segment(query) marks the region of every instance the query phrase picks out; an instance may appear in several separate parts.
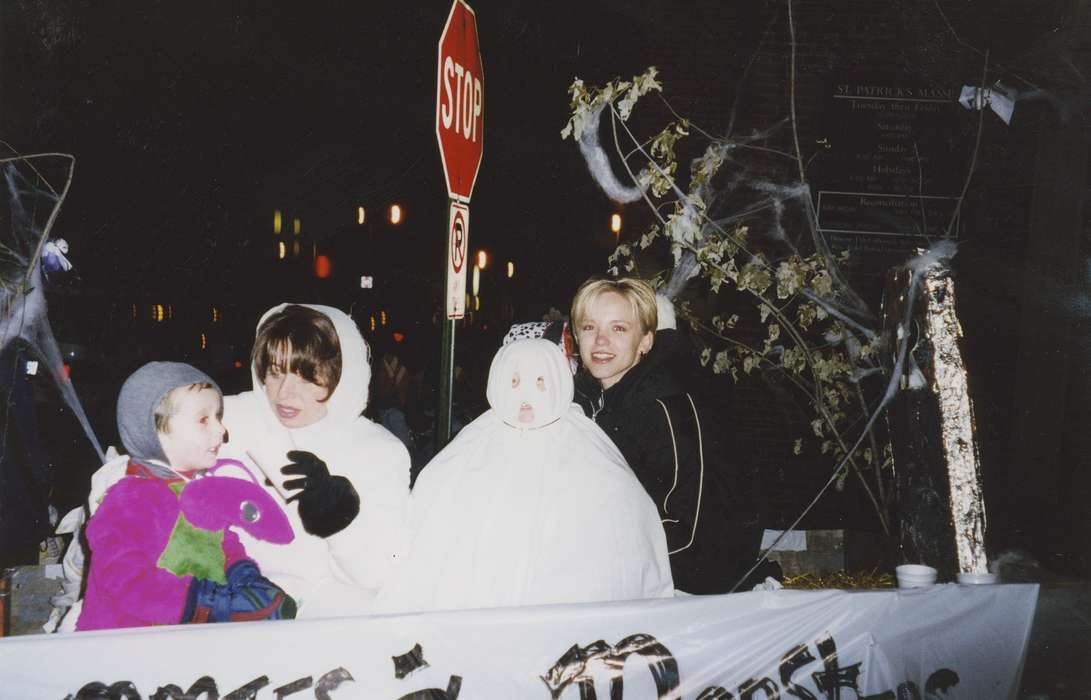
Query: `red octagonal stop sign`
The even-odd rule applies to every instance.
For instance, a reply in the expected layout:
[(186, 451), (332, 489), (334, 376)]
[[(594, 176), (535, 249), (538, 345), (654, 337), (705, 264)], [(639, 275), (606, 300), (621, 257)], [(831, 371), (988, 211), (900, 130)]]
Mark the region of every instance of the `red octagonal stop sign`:
[(483, 150), (484, 92), (484, 79), (474, 12), (464, 0), (454, 0), (438, 45), (438, 69), (436, 115), (436, 130), (449, 196), (460, 201), (469, 202), (480, 164)]

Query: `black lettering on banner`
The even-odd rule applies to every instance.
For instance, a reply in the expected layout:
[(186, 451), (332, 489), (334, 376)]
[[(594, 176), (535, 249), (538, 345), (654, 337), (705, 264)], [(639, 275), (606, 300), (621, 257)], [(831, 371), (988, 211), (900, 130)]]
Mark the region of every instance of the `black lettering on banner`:
[(85, 684), (76, 694), (75, 700), (123, 700), (141, 700), (140, 693), (131, 681), (118, 681), (108, 686), (98, 681)]
[(213, 678), (209, 676), (202, 676), (191, 685), (188, 691), (183, 692), (179, 686), (172, 684), (160, 687), (152, 696), (152, 700), (199, 700), (203, 694), (205, 700), (219, 700), (219, 693), (218, 688)]
[(324, 674), (315, 685), (315, 691), (314, 693), (316, 700), (331, 700), (330, 692), (336, 689), (343, 683), (347, 681), (355, 681), (351, 674), (343, 667), (339, 667)]
[(557, 699), (569, 685), (575, 682), (579, 690), (580, 700), (590, 700), (595, 697), (594, 682), (590, 675), (586, 673), (586, 665), (592, 659), (610, 653), (611, 647), (602, 640), (598, 640), (585, 647), (574, 645), (565, 652), (545, 675), (540, 677), (546, 685), (550, 692), (553, 700)]
[(224, 700), (256, 700), (258, 691), (270, 684), (269, 677), (264, 675), (253, 680), (241, 687), (225, 696)]
[(634, 634), (621, 640), (616, 646), (610, 646), (600, 639), (586, 647), (572, 646), (542, 678), (555, 700), (574, 682), (578, 685), (580, 700), (597, 700), (593, 677), (588, 673), (587, 665), (592, 661), (601, 660), (610, 672), (610, 700), (620, 700), (624, 697), (623, 676), (624, 665), (628, 657), (635, 654), (647, 661), (659, 700), (681, 700), (680, 681), (678, 665), (671, 652), (652, 635), (644, 634)]
[(428, 667), (429, 665), (424, 659), (421, 645), (418, 642), (410, 651), (398, 656), (392, 657), (395, 669), (395, 678), (399, 680), (403, 679), (411, 673), (419, 669)]
[(841, 700), (841, 688), (851, 689), (859, 697), (858, 678), (860, 671), (861, 662), (842, 668), (839, 665), (837, 647), (832, 637), (827, 634), (816, 641), (816, 646), (822, 659), (825, 670), (821, 672), (814, 672), (812, 676), (818, 689), (826, 695), (827, 700)]
[(397, 700), (457, 700), (460, 692), (462, 680), (460, 676), (451, 675), (446, 691), (434, 688), (419, 690), (402, 696)]
[(776, 684), (772, 679), (766, 678), (750, 679), (743, 682), (739, 687), (739, 700), (757, 700), (756, 692), (761, 691), (763, 694), (763, 700), (780, 700), (780, 695), (779, 690)]
[(897, 700), (921, 700), (921, 698), (919, 690), (915, 683), (910, 681), (899, 684), (897, 691)]
[(734, 695), (722, 687), (716, 686), (715, 686), (704, 689), (694, 700), (734, 700)]
[(925, 690), (927, 695), (939, 695), (941, 691), (945, 694), (960, 682), (960, 678), (956, 672), (950, 669), (942, 668), (932, 673), (927, 680)]
[(786, 693), (800, 700), (817, 700), (814, 694), (792, 682), (792, 675), (800, 669), (816, 661), (816, 659), (805, 644), (801, 644), (788, 651), (780, 660), (779, 671), (780, 679)]
[(310, 688), (313, 682), (313, 679), (310, 675), (296, 680), (278, 687), (273, 690), (276, 700), (283, 700), (284, 697), (301, 691)]

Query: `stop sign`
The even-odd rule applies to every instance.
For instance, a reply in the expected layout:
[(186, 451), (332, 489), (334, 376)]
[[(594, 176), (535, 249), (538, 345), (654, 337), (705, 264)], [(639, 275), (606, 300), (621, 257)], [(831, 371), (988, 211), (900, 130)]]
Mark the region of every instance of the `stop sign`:
[(469, 202), (482, 157), (483, 145), (483, 109), (484, 79), (474, 12), (464, 0), (454, 0), (438, 45), (438, 66), (436, 112), (436, 129), (449, 197), (464, 202)]

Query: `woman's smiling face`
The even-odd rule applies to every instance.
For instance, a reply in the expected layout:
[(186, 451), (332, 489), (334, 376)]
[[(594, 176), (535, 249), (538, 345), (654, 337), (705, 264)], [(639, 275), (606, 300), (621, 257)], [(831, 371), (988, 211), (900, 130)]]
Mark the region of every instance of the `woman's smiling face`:
[(598, 380), (604, 389), (612, 388), (639, 360), (640, 356), (650, 350), (654, 341), (654, 332), (643, 332), (633, 305), (622, 295), (613, 291), (604, 291), (589, 304), (585, 318), (581, 319), (576, 330), (581, 360), (590, 373)]

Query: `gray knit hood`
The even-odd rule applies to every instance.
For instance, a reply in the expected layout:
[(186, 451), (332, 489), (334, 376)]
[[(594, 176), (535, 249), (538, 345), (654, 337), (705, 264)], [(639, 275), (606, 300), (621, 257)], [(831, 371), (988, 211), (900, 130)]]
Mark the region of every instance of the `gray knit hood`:
[(167, 458), (163, 450), (156, 432), (154, 416), (155, 409), (164, 396), (175, 388), (201, 383), (210, 383), (222, 399), (222, 392), (216, 383), (206, 374), (188, 364), (175, 362), (151, 362), (141, 367), (126, 379), (119, 394), (117, 409), (117, 423), (122, 442), (130, 457), (157, 472), (161, 471), (152, 461), (168, 464)]

